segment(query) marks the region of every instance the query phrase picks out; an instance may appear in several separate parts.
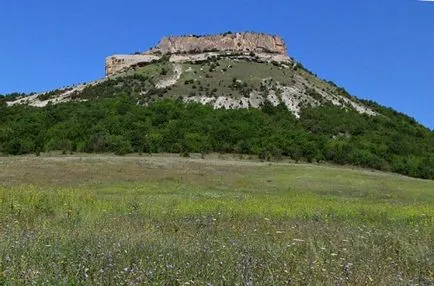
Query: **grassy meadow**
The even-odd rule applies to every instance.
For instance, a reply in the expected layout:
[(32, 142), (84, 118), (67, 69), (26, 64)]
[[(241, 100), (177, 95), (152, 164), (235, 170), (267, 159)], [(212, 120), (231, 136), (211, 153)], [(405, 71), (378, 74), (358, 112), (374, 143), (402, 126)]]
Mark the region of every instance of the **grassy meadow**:
[(260, 162), (251, 160), (210, 155), (205, 158), (182, 158), (172, 155), (134, 156), (117, 157), (109, 155), (0, 157), (0, 285), (263, 285), (434, 285), (434, 181), (419, 180), (392, 174), (332, 166)]

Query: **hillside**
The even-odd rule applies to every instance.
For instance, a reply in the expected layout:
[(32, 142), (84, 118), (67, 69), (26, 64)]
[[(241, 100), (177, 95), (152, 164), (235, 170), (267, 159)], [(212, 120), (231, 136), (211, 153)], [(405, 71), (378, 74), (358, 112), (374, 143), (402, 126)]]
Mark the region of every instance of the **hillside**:
[(21, 97), (14, 101), (9, 101), (7, 105), (25, 104), (42, 107), (50, 103), (54, 104), (71, 101), (80, 101), (115, 96), (120, 92), (128, 93), (141, 104), (146, 104), (162, 98), (179, 99), (185, 102), (196, 102), (213, 105), (214, 108), (236, 109), (245, 108), (258, 108), (267, 101), (275, 107), (281, 102), (298, 118), (302, 108), (320, 106), (326, 104), (350, 108), (369, 115), (376, 115), (371, 109), (332, 84), (322, 81), (308, 71), (301, 65), (287, 55), (285, 44), (280, 37), (256, 33), (227, 33), (222, 35), (166, 37), (157, 46), (145, 52), (132, 55), (114, 55), (106, 59), (106, 78), (90, 83), (26, 97)]
[(135, 152), (171, 152), (184, 154), (216, 152), (258, 155), (265, 160), (288, 158), (297, 161), (319, 162), (326, 161), (341, 164), (348, 164), (394, 172), (417, 177), (434, 179), (434, 133), (407, 116), (373, 102), (361, 100), (348, 94), (344, 89), (321, 79), (288, 56), (283, 40), (276, 36), (253, 33), (226, 34), (211, 36), (189, 36), (164, 38), (156, 47), (142, 53), (110, 56), (106, 61), (106, 78), (90, 83), (44, 93), (25, 96), (17, 94), (1, 99), (0, 152), (7, 154), (22, 154), (58, 150), (65, 152), (113, 152), (120, 154)]

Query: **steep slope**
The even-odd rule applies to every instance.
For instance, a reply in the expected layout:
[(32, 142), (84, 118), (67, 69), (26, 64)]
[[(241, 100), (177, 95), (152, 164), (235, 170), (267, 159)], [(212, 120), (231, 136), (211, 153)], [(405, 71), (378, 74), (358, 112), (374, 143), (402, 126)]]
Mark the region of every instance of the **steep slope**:
[(231, 55), (214, 54), (213, 56), (199, 59), (195, 57), (194, 61), (171, 61), (172, 58), (167, 57), (144, 66), (137, 65), (117, 74), (102, 80), (64, 90), (24, 97), (7, 103), (11, 105), (27, 103), (33, 106), (42, 107), (50, 102), (55, 104), (71, 100), (86, 100), (111, 97), (120, 92), (132, 93), (139, 104), (146, 104), (162, 98), (181, 99), (186, 102), (197, 102), (211, 105), (215, 108), (237, 109), (242, 108), (258, 108), (267, 101), (275, 106), (282, 103), (298, 118), (303, 107), (313, 107), (328, 104), (354, 109), (361, 113), (376, 115), (371, 109), (355, 98), (350, 97), (340, 89), (319, 79), (307, 71), (299, 64), (287, 65), (283, 63), (274, 61), (266, 61), (262, 58), (251, 55)]

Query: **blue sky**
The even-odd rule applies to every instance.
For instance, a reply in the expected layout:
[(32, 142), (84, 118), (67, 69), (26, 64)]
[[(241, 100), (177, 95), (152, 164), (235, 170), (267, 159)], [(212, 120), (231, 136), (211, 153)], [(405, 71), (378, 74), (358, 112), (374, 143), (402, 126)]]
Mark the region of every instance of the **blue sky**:
[(335, 82), (360, 98), (371, 99), (414, 117), (423, 124), (434, 130), (434, 3), (411, 0), (369, 0), (359, 1), (337, 0), (324, 1), (316, 0), (270, 0), (266, 1), (250, 0), (215, 1), (195, 0), (174, 1), (112, 0), (99, 1), (90, 0), (61, 1), (57, 0), (1, 0), (0, 5), (0, 93), (42, 91), (104, 77), (104, 58), (115, 53), (130, 53), (147, 49), (156, 44), (162, 36), (182, 34), (206, 34), (230, 31), (258, 31), (282, 35), (287, 44), (289, 54), (321, 77)]

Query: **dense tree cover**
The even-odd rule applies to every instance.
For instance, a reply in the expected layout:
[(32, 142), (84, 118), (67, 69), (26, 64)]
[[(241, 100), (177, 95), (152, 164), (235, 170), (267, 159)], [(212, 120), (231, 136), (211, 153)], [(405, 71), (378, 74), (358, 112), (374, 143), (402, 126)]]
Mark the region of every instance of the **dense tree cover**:
[(186, 104), (180, 101), (170, 100), (158, 101), (148, 106), (137, 105), (132, 98), (125, 94), (114, 98), (84, 102), (73, 102), (39, 108), (22, 105), (10, 107), (0, 106), (0, 152), (14, 155), (56, 150), (67, 152), (113, 152), (120, 155), (135, 152), (169, 152), (187, 154), (191, 152), (215, 152), (253, 154), (265, 159), (271, 159), (287, 156), (297, 161), (302, 160), (313, 162), (327, 161), (339, 164), (349, 164), (395, 172), (412, 176), (434, 179), (434, 133), (409, 119), (393, 113), (371, 117), (332, 106), (304, 109), (301, 120), (295, 119), (283, 105), (274, 107), (267, 103), (262, 109), (236, 110), (215, 110), (211, 107), (198, 104)]

